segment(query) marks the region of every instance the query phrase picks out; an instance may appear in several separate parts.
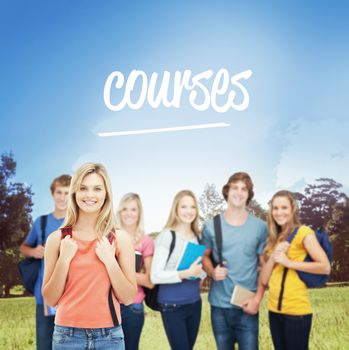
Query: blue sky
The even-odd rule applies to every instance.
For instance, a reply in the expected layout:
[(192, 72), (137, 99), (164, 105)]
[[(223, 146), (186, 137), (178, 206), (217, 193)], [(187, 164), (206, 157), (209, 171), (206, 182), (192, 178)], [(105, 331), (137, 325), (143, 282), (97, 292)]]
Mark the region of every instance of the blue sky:
[[(349, 6), (343, 1), (244, 2), (238, 1), (178, 1), (174, 2), (152, 1), (49, 1), (2, 1), (0, 14), (1, 64), (1, 115), (0, 152), (12, 151), (17, 161), (17, 180), (30, 184), (35, 193), (33, 216), (52, 210), (48, 185), (56, 175), (73, 172), (84, 161), (97, 161), (106, 164), (112, 180), (115, 204), (125, 192), (134, 191), (140, 194), (144, 202), (146, 231), (160, 230), (166, 220), (173, 196), (179, 189), (190, 188), (199, 196), (206, 183), (215, 183), (219, 189), (233, 172), (243, 170), (251, 174), (255, 184), (256, 199), (264, 205), (277, 189), (284, 188), (296, 190), (320, 177), (331, 177), (343, 184), (349, 194), (349, 139), (347, 134), (349, 129), (347, 97), (349, 89), (349, 26), (348, 22)], [(183, 94), (180, 108), (152, 108), (146, 104), (138, 110), (124, 109), (118, 112), (109, 111), (103, 100), (104, 83), (111, 72), (120, 71), (127, 77), (133, 69), (143, 70), (149, 78), (154, 71), (158, 73), (191, 70), (194, 75), (210, 69), (215, 73), (222, 68), (227, 69), (232, 76), (250, 68), (254, 74), (244, 83), (250, 98), (249, 108), (241, 112), (231, 109), (225, 113), (218, 113), (211, 107), (199, 113), (188, 102), (188, 93)], [(98, 132), (158, 128), (227, 121), (231, 126), (227, 128), (105, 138), (98, 137)], [(212, 87), (212, 78), (206, 85)]]

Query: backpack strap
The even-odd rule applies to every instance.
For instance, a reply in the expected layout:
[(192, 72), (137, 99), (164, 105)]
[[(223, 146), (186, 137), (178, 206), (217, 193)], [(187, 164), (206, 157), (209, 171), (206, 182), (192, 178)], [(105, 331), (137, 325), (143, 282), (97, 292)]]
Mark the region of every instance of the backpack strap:
[(298, 227), (296, 227), (292, 232), (287, 239), (287, 243), (288, 242), (291, 244), (298, 231)]
[(278, 305), (277, 307), (278, 311), (281, 311), (282, 307), (282, 302), (285, 286), (285, 282), (288, 270), (289, 269), (285, 267), (283, 272), (281, 284), (279, 296), (278, 301)]
[[(41, 243), (44, 247), (45, 241), (45, 231), (47, 223), (47, 215), (42, 215), (40, 219), (41, 236)], [(40, 259), (40, 263), (42, 266), (43, 262), (43, 259)], [(33, 291), (32, 294), (34, 294)]]
[(113, 321), (114, 327), (118, 326), (120, 325), (118, 320), (114, 305), (112, 296), (113, 292), (112, 290), (112, 286), (111, 285), (109, 290), (108, 297), (108, 304), (111, 315)]
[(47, 223), (47, 215), (43, 215), (40, 220), (41, 226), (41, 244), (44, 245), (45, 243), (45, 231)]
[(166, 264), (167, 264), (173, 252), (175, 246), (176, 240), (176, 236), (175, 231), (171, 230), (172, 239), (171, 242), (169, 252), (168, 259), (167, 257)]
[(111, 244), (115, 241), (116, 237), (115, 239), (115, 234), (114, 232), (110, 232), (107, 236), (107, 238), (110, 244)]
[[(120, 324), (118, 319), (113, 301), (112, 295), (113, 295), (112, 285), (111, 285), (109, 290), (108, 297), (108, 304), (111, 315), (113, 322), (114, 327), (119, 326)], [(112, 231), (107, 235), (107, 238), (110, 244), (112, 244), (116, 239), (115, 233), (116, 232)], [(118, 255), (118, 251), (116, 251), (116, 258)]]
[[(278, 301), (278, 305), (277, 307), (278, 311), (281, 311), (282, 307), (282, 302), (285, 286), (285, 282), (288, 270), (288, 268), (284, 267), (284, 269), (281, 282), (280, 291)], [(287, 237), (287, 242), (291, 243), (293, 240), (298, 231), (298, 227), (296, 227), (292, 232), (288, 238)]]
[(219, 213), (218, 215), (214, 216), (213, 220), (214, 224), (215, 239), (216, 241), (218, 256), (218, 265), (223, 266), (222, 247), (222, 233), (221, 218)]
[[(108, 304), (114, 327), (119, 326), (120, 324), (118, 319), (113, 301), (113, 292), (112, 285), (111, 285), (109, 290), (108, 297)], [(110, 244), (112, 244), (115, 240), (116, 242), (116, 235), (114, 230), (112, 230), (107, 236), (107, 238)], [(116, 251), (116, 259), (119, 254), (119, 251)]]
[(72, 226), (68, 226), (61, 228), (61, 239), (63, 239), (67, 236), (70, 236), (72, 239)]

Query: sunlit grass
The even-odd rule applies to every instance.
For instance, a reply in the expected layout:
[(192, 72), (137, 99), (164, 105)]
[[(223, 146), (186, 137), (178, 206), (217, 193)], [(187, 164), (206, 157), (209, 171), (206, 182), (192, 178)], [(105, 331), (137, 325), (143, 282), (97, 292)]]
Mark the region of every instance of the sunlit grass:
[[(329, 350), (340, 350), (349, 349), (349, 287), (333, 287), (330, 288), (311, 290), (310, 295), (314, 313), (313, 324), (310, 343), (310, 349)], [(0, 349), (11, 349), (35, 350), (35, 302), (33, 298), (13, 298), (11, 299), (0, 299)], [(146, 308), (146, 319), (141, 338), (140, 350), (170, 350), (159, 313)], [(207, 350), (216, 349), (211, 328), (209, 306), (207, 300), (207, 294), (202, 294), (203, 304), (203, 311), (198, 338), (196, 343), (195, 350)], [(272, 349), (270, 334), (267, 317), (266, 302), (265, 298), (260, 310), (260, 350), (267, 350)]]

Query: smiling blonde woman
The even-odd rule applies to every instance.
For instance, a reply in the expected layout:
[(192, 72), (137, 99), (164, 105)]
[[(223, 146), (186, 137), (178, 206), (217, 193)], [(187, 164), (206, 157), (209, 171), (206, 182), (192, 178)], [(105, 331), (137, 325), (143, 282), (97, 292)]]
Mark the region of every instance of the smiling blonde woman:
[[(200, 322), (201, 314), (200, 279), (205, 276), (200, 261), (195, 261), (187, 270), (177, 271), (176, 267), (181, 257), (181, 253), (186, 243), (191, 242), (197, 245), (200, 237), (198, 225), (199, 217), (197, 200), (193, 192), (186, 190), (182, 190), (175, 196), (167, 223), (164, 229), (159, 235), (156, 240), (155, 250), (151, 272), (151, 278), (153, 283), (159, 284), (158, 301), (160, 308), (162, 319), (166, 334), (172, 350), (191, 350), (194, 346), (198, 332)], [(169, 256), (171, 245), (173, 248), (171, 255)]]
[(112, 207), (112, 194), (109, 178), (103, 164), (88, 163), (81, 166), (73, 176), (69, 192), (69, 199), (66, 218), (61, 229), (52, 233), (47, 241), (45, 252), (45, 269), (42, 292), (45, 302), (52, 306), (58, 305), (53, 336), (53, 350), (85, 348), (83, 349), (116, 349), (120, 350), (124, 349), (123, 332), (121, 326), (120, 301), (127, 304), (132, 302), (136, 293), (136, 280), (134, 270), (134, 257), (132, 243), (127, 233), (120, 231), (116, 231)]
[(138, 350), (140, 337), (144, 323), (144, 310), (143, 301), (145, 297), (145, 293), (143, 287), (154, 288), (150, 280), (150, 270), (154, 249), (154, 242), (150, 237), (144, 234), (143, 209), (139, 195), (135, 193), (127, 193), (121, 198), (116, 214), (116, 218), (117, 226), (121, 228), (128, 233), (133, 243), (136, 256), (136, 277), (138, 290), (135, 298), (131, 305), (121, 305), (121, 312), (123, 323), (123, 329), (125, 337), (125, 344), (126, 350)]
[[(330, 264), (326, 255), (316, 238), (314, 232), (311, 228), (300, 224), (298, 206), (293, 194), (288, 191), (278, 191), (272, 198), (269, 205), (268, 220), (269, 235), (265, 251), (265, 257), (267, 261), (262, 268), (261, 277), (263, 284), (269, 285), (269, 297), (268, 304), (270, 329), (275, 350), (289, 350), (293, 349), (302, 350), (308, 349), (309, 338), (312, 320), (312, 311), (305, 283), (299, 277), (297, 271), (302, 271), (317, 274), (330, 274)], [(307, 254), (311, 256), (313, 262), (303, 262)], [(294, 238), (289, 245), (287, 238), (295, 232)]]

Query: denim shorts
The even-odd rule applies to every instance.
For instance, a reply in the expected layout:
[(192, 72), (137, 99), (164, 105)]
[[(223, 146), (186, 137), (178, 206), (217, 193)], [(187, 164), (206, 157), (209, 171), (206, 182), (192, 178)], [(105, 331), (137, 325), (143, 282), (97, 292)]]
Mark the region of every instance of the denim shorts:
[(121, 326), (109, 328), (91, 328), (93, 329), (83, 328), (67, 327), (55, 325), (53, 336), (52, 347), (53, 350), (64, 350), (69, 349), (73, 350), (77, 349), (94, 350), (125, 350), (123, 330)]

